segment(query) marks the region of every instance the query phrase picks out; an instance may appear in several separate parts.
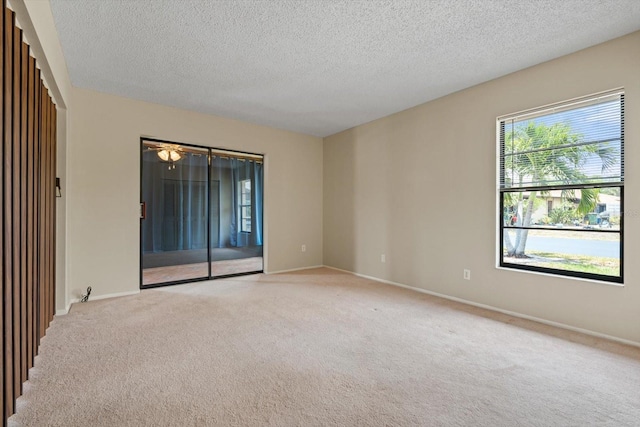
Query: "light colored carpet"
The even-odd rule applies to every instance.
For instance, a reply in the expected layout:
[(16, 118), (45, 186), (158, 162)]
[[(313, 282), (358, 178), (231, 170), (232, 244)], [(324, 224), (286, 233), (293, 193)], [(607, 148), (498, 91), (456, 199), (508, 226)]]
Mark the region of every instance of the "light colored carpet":
[(42, 348), (10, 426), (261, 426), (584, 426), (588, 425), (637, 426), (640, 421), (640, 349), (602, 340), (467, 306), (326, 269), (318, 269), (298, 273), (249, 276), (142, 291), (140, 295), (74, 305), (69, 315), (56, 318), (42, 343)]

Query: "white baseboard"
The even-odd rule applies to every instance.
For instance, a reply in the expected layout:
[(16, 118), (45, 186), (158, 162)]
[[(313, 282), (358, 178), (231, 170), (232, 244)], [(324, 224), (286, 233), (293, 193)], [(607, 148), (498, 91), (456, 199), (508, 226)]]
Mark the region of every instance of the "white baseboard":
[(306, 270), (319, 268), (326, 267), (322, 265), (317, 265), (315, 266), (310, 266), (297, 268), (284, 270), (265, 272), (265, 274), (269, 275), (276, 274), (292, 272)]
[(72, 304), (79, 301), (78, 299), (75, 299), (69, 302), (68, 303), (65, 309), (60, 309), (56, 311), (56, 316), (64, 315), (68, 314), (69, 311)]
[(548, 320), (495, 307), (448, 295), (410, 286), (396, 282), (391, 281), (357, 273), (350, 271), (326, 265), (324, 267), (378, 282), (387, 284), (407, 289), (426, 294), (488, 310), (531, 321), (572, 331), (581, 333), (587, 335), (605, 339), (623, 344), (640, 348), (640, 342), (633, 341), (609, 335)]
[[(107, 294), (94, 296), (90, 296), (89, 300), (99, 300), (112, 298), (126, 296), (135, 295), (140, 293), (139, 289), (135, 291), (131, 291), (116, 293)], [(64, 315), (68, 314), (72, 304), (80, 302), (80, 298), (75, 298), (67, 303), (66, 309), (58, 310), (56, 312), (56, 316), (60, 315)]]

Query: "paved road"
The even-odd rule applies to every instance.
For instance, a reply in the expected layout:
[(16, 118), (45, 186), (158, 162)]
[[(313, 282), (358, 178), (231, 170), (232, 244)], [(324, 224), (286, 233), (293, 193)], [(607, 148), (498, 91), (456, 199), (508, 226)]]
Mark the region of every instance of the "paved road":
[(539, 251), (558, 253), (604, 257), (619, 258), (619, 242), (615, 241), (582, 240), (578, 239), (557, 238), (547, 237), (529, 236), (527, 240), (526, 250)]

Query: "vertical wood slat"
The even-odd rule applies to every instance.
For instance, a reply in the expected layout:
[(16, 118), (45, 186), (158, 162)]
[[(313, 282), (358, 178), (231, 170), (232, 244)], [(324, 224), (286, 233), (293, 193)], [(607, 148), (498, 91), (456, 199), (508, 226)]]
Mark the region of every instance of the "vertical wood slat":
[[(22, 387), (21, 376), (21, 325), (20, 260), (21, 249), (20, 232), (20, 109), (20, 69), (21, 63), (20, 59), (22, 32), (19, 28), (13, 27), (13, 81), (12, 85), (13, 93), (13, 110), (12, 114), (13, 124), (13, 162), (12, 166), (13, 180), (12, 186), (13, 230), (13, 251), (12, 255), (13, 267), (13, 331), (14, 397), (20, 396)], [(15, 413), (15, 400), (13, 410)]]
[(51, 292), (50, 313), (50, 320), (49, 325), (53, 321), (56, 311), (56, 265), (55, 258), (57, 241), (56, 224), (57, 213), (56, 192), (57, 158), (57, 111), (56, 106), (53, 102), (52, 98), (48, 99), (51, 111), (50, 132), (51, 150), (52, 154), (51, 159), (51, 194), (50, 201), (52, 208), (50, 217), (51, 231), (50, 257), (51, 261), (51, 279), (50, 288)]
[(27, 95), (27, 74), (28, 68), (29, 46), (21, 40), (20, 47), (20, 62), (21, 66), (20, 81), (20, 198), (20, 240), (21, 244), (20, 257), (20, 310), (21, 314), (20, 318), (21, 374), (21, 385), (27, 380), (28, 370), (28, 362), (27, 343), (29, 339), (27, 331)]
[(47, 309), (47, 288), (48, 282), (46, 273), (48, 265), (46, 246), (48, 210), (47, 195), (47, 161), (48, 159), (46, 145), (46, 89), (41, 81), (41, 96), (40, 100), (41, 106), (40, 143), (41, 160), (40, 165), (40, 173), (42, 185), (41, 190), (41, 213), (40, 217), (41, 225), (39, 246), (40, 248), (40, 300), (39, 307), (40, 315), (39, 334), (40, 338), (44, 337), (46, 329)]
[(34, 252), (36, 245), (36, 241), (34, 237), (34, 219), (35, 215), (34, 192), (36, 177), (34, 169), (34, 140), (33, 136), (35, 100), (34, 98), (35, 58), (29, 56), (28, 63), (28, 83), (27, 90), (28, 94), (27, 129), (27, 208), (26, 216), (27, 220), (27, 326), (27, 365), (28, 369), (33, 367), (35, 354), (34, 353), (34, 324), (33, 319), (34, 303), (33, 298), (35, 294), (34, 291)]
[(47, 273), (48, 275), (48, 283), (47, 290), (48, 294), (47, 309), (48, 314), (46, 323), (48, 327), (53, 319), (54, 313), (54, 288), (53, 284), (55, 280), (54, 275), (55, 266), (52, 260), (54, 259), (55, 219), (55, 174), (53, 128), (53, 117), (54, 105), (51, 101), (50, 97), (47, 98), (47, 136), (48, 162), (48, 175), (47, 173), (49, 198), (47, 199), (49, 204), (47, 223), (48, 224), (47, 257), (49, 261)]
[(43, 97), (42, 90), (43, 87), (42, 82), (38, 82), (39, 89), (38, 110), (38, 129), (37, 140), (38, 162), (39, 190), (38, 195), (39, 199), (38, 222), (38, 281), (37, 304), (38, 309), (37, 324), (37, 345), (39, 347), (42, 336), (42, 314), (43, 294), (44, 278), (43, 274), (44, 258), (42, 241), (45, 234), (44, 227), (44, 223), (42, 219), (44, 215), (44, 190), (45, 186), (42, 179), (42, 171), (44, 156), (42, 141), (42, 101)]
[(3, 413), (5, 419), (13, 414), (14, 399), (13, 340), (13, 300), (12, 285), (13, 281), (12, 256), (12, 202), (11, 198), (12, 192), (12, 73), (13, 69), (12, 62), (12, 41), (14, 22), (13, 12), (4, 8), (4, 30), (3, 57), (4, 79), (3, 142), (4, 157), (3, 170), (3, 194), (4, 212), (3, 235), (4, 255), (3, 259), (4, 267), (3, 294), (4, 320), (3, 336), (4, 342), (4, 355), (3, 359), (4, 377), (3, 389), (4, 393)]
[[(7, 380), (5, 373), (6, 369), (5, 352), (5, 312), (4, 301), (6, 281), (4, 264), (5, 254), (4, 246), (5, 242), (4, 227), (5, 222), (4, 217), (5, 204), (4, 195), (4, 180), (3, 171), (0, 171), (0, 263), (0, 364), (0, 404), (2, 408), (1, 412), (4, 420), (7, 417), (6, 410), (5, 387)], [(4, 28), (5, 20), (4, 16), (0, 15), (0, 127), (0, 164), (4, 171), (4, 146), (3, 142), (4, 138), (4, 55), (5, 51), (4, 38), (5, 32)], [(2, 0), (2, 11), (6, 10), (6, 0)]]
[(37, 149), (39, 153), (38, 172), (40, 184), (39, 199), (39, 214), (38, 212), (39, 224), (38, 230), (39, 234), (38, 241), (38, 262), (39, 266), (38, 273), (38, 323), (37, 327), (38, 347), (43, 334), (43, 312), (44, 265), (46, 261), (43, 252), (43, 245), (45, 233), (44, 223), (42, 219), (45, 213), (44, 204), (46, 198), (44, 194), (45, 186), (42, 180), (45, 155), (43, 148), (42, 127), (42, 113), (43, 87), (42, 82), (38, 82), (40, 89), (38, 120), (39, 120), (37, 141), (38, 147)]
[(47, 274), (48, 262), (46, 242), (46, 238), (48, 230), (48, 205), (47, 200), (48, 194), (47, 165), (48, 159), (46, 135), (46, 117), (47, 113), (46, 102), (46, 89), (41, 81), (41, 118), (40, 135), (41, 153), (40, 174), (43, 185), (41, 189), (41, 229), (39, 247), (40, 245), (41, 278), (40, 282), (41, 290), (40, 319), (39, 332), (40, 338), (44, 337), (46, 332), (47, 308), (47, 291), (48, 279)]
[[(44, 89), (44, 98), (42, 101), (45, 108), (44, 120), (42, 126), (44, 130), (44, 151), (46, 158), (44, 164), (45, 206), (45, 218), (51, 217), (51, 204), (50, 200), (51, 194), (51, 181), (50, 177), (51, 171), (51, 153), (49, 139), (50, 135), (49, 130), (50, 105), (48, 101), (48, 90)], [(51, 225), (48, 221), (44, 221), (44, 236), (45, 260), (44, 271), (45, 277), (44, 296), (45, 294), (44, 305), (44, 323), (42, 326), (42, 336), (46, 335), (47, 327), (49, 323), (50, 309), (49, 302), (51, 298), (51, 291), (49, 288), (51, 281), (50, 273), (51, 269), (51, 259), (46, 255), (50, 253), (49, 248), (49, 244), (51, 241)]]
[(33, 366), (40, 342), (55, 314), (55, 245), (56, 108), (43, 82), (35, 60), (30, 55), (29, 46), (23, 42), (22, 31), (15, 26), (15, 14), (6, 7), (6, 0), (2, 0), (4, 14), (0, 19), (0, 155), (0, 251), (0, 359), (0, 383), (3, 425), (15, 411), (15, 400), (22, 392), (22, 384), (28, 379), (29, 369)]
[(46, 240), (44, 242), (44, 249), (46, 262), (45, 267), (45, 294), (44, 313), (45, 315), (43, 327), (43, 336), (46, 336), (46, 331), (50, 322), (51, 278), (50, 274), (51, 268), (50, 244), (51, 240), (51, 224), (50, 220), (52, 208), (51, 200), (50, 199), (52, 194), (51, 169), (50, 132), (50, 114), (48, 89), (45, 88), (44, 92), (43, 107), (45, 111), (43, 126), (44, 133), (43, 138), (44, 149), (46, 156), (43, 181), (45, 182), (45, 199), (46, 213), (44, 219)]
[(47, 183), (47, 216), (46, 220), (47, 228), (47, 241), (46, 239), (47, 260), (47, 316), (45, 324), (45, 332), (48, 327), (52, 319), (52, 311), (53, 279), (52, 275), (53, 267), (53, 253), (51, 245), (53, 242), (53, 216), (54, 188), (55, 190), (54, 182), (55, 178), (53, 177), (54, 171), (52, 151), (53, 143), (52, 145), (51, 124), (52, 112), (51, 108), (52, 104), (48, 95), (46, 101), (47, 111), (47, 124), (46, 128), (47, 134), (46, 138), (47, 148), (47, 175), (46, 179)]
[(36, 244), (34, 247), (34, 304), (33, 323), (34, 333), (32, 338), (36, 355), (40, 342), (40, 330), (39, 326), (40, 312), (40, 285), (41, 281), (40, 274), (41, 269), (40, 248), (39, 244), (40, 240), (41, 216), (41, 196), (40, 161), (41, 153), (40, 136), (40, 103), (41, 73), (39, 69), (36, 69), (36, 76), (34, 96), (34, 171), (36, 178), (34, 189), (34, 212), (36, 220), (34, 224), (34, 240)]
[(52, 240), (52, 226), (51, 222), (52, 206), (51, 196), (53, 195), (53, 183), (51, 177), (52, 168), (51, 161), (50, 120), (51, 113), (48, 91), (44, 101), (47, 109), (45, 132), (46, 130), (46, 149), (47, 153), (46, 172), (45, 180), (46, 184), (46, 192), (47, 214), (45, 218), (47, 239), (45, 241), (45, 247), (47, 264), (46, 275), (47, 279), (46, 284), (46, 317), (43, 331), (45, 335), (50, 322), (51, 316), (51, 286), (52, 254), (50, 248), (50, 244)]
[(41, 165), (42, 199), (41, 234), (42, 238), (40, 242), (41, 250), (42, 269), (41, 290), (41, 314), (40, 337), (45, 337), (48, 324), (49, 308), (49, 290), (50, 282), (49, 277), (50, 261), (48, 248), (48, 244), (50, 229), (49, 219), (50, 211), (50, 187), (49, 176), (50, 158), (48, 138), (48, 124), (49, 112), (47, 100), (48, 100), (48, 90), (42, 81), (41, 86), (41, 142), (42, 152)]

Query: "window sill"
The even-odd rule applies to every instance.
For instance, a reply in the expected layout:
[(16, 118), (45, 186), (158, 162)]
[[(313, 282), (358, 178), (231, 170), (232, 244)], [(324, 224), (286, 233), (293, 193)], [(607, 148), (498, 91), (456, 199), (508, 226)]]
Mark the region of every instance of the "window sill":
[(594, 279), (590, 278), (585, 278), (565, 275), (542, 272), (523, 269), (513, 268), (496, 265), (495, 268), (501, 270), (512, 272), (539, 275), (548, 277), (556, 279), (566, 279), (584, 282), (597, 284), (601, 285), (614, 286), (620, 288), (625, 288), (624, 282), (620, 283)]

